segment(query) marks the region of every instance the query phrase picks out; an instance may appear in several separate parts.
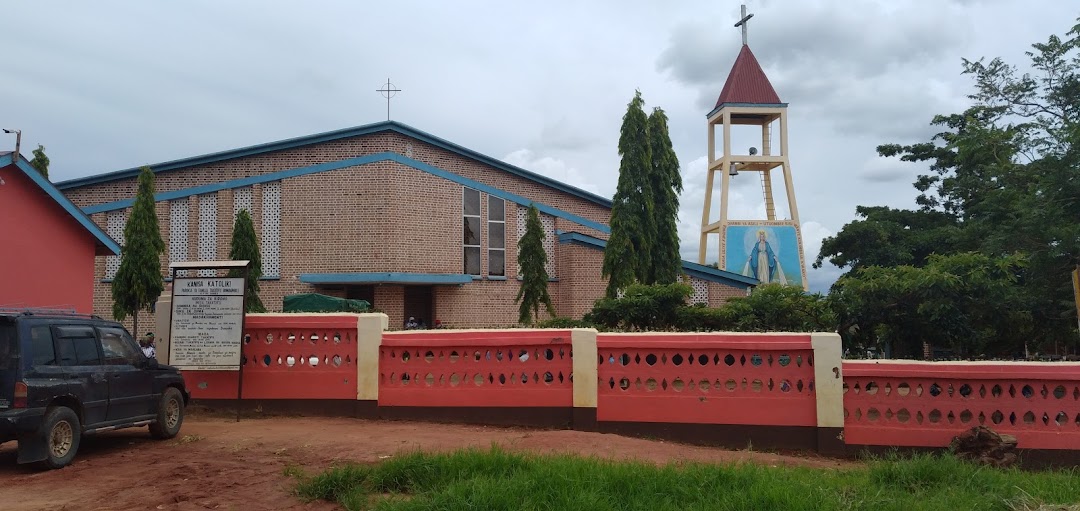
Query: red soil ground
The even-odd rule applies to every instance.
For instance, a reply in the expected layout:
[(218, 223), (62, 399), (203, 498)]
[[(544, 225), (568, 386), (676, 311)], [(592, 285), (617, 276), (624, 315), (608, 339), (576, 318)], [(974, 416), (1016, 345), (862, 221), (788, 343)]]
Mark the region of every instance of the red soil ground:
[(758, 452), (728, 450), (586, 432), (323, 418), (244, 418), (239, 422), (219, 416), (189, 415), (178, 438), (168, 441), (151, 440), (145, 428), (118, 431), (84, 439), (74, 463), (65, 469), (43, 472), (17, 465), (14, 442), (0, 445), (0, 508), (7, 511), (48, 509), (115, 510), (147, 509), (168, 510), (217, 509), (338, 509), (325, 502), (305, 504), (292, 495), (295, 480), (285, 474), (285, 467), (298, 467), (310, 475), (339, 462), (371, 463), (410, 450), (444, 451), (473, 446), (482, 448), (497, 444), (511, 450), (551, 453), (569, 452), (617, 459), (638, 459), (662, 463), (687, 460), (722, 463), (747, 461), (773, 465), (799, 465), (826, 468), (844, 467), (850, 463), (818, 457), (800, 457)]

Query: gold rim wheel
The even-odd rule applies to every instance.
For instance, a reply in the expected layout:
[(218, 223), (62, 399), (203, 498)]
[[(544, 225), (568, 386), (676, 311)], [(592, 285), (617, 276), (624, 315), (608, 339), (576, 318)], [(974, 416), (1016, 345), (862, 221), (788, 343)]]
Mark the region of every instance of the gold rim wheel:
[(176, 427), (180, 419), (180, 406), (176, 399), (169, 399), (166, 405), (165, 418), (165, 425), (170, 430)]
[(54, 457), (58, 458), (62, 458), (69, 453), (73, 443), (74, 435), (72, 425), (66, 421), (61, 421), (53, 426), (50, 436), (50, 449)]

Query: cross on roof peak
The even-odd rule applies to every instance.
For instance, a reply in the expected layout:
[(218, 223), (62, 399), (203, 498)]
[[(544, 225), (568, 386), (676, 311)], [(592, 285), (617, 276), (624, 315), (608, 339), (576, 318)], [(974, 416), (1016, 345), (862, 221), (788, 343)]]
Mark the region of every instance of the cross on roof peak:
[(748, 42), (747, 29), (748, 20), (754, 16), (754, 14), (747, 14), (747, 9), (745, 3), (741, 7), (741, 18), (738, 22), (734, 24), (734, 27), (739, 28), (741, 27), (742, 37), (742, 44), (747, 46)]

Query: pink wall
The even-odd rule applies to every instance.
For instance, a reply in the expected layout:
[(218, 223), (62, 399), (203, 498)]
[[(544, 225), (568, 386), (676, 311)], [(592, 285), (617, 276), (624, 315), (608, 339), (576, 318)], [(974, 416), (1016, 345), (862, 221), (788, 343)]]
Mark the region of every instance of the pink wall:
[(92, 313), (93, 283), (96, 241), (90, 233), (14, 166), (0, 168), (0, 174), (5, 184), (0, 185), (0, 307), (56, 307), (73, 308), (79, 312)]
[(535, 330), (516, 329), (483, 331), (428, 330), (384, 333), (380, 349), (379, 373), (379, 405), (384, 406), (507, 407), (573, 407), (573, 394), (571, 348), (571, 332), (562, 330)]
[(599, 359), (597, 421), (796, 426), (816, 427), (816, 396), (814, 390), (813, 352), (810, 334), (760, 335), (675, 333), (627, 334), (601, 333), (597, 339)]
[(944, 363), (901, 361), (845, 361), (843, 365), (844, 383), (844, 439), (850, 445), (869, 445), (946, 447), (954, 436), (974, 426), (985, 425), (1001, 433), (1015, 435), (1020, 448), (1047, 449), (1080, 449), (1080, 365), (1065, 363)]

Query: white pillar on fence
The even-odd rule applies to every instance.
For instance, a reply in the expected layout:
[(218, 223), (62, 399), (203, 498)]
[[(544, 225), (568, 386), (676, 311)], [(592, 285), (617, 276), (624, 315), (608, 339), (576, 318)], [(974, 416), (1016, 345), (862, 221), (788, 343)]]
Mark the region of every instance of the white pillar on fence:
[(597, 406), (598, 384), (598, 366), (597, 329), (573, 329), (571, 335), (573, 355), (572, 369), (573, 373), (573, 407), (578, 408), (590, 408), (595, 410)]
[(367, 401), (378, 401), (379, 370), (379, 353), (383, 332), (388, 326), (388, 315), (380, 313), (366, 313), (358, 315), (357, 336), (357, 354), (356, 358), (357, 376), (357, 399)]
[(815, 386), (817, 417), (817, 428), (842, 428), (844, 424), (843, 411), (843, 387), (841, 337), (835, 333), (812, 333), (811, 340), (814, 356)]

